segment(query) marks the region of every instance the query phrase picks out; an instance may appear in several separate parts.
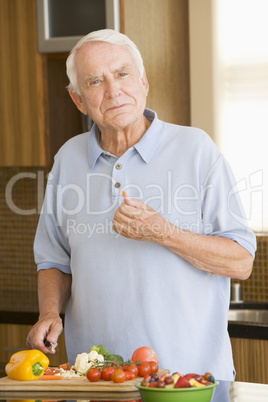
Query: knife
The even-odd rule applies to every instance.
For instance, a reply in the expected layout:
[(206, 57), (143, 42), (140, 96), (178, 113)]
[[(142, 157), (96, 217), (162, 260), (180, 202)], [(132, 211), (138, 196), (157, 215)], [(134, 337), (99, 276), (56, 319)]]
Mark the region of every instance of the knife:
[(52, 347), (51, 348), (51, 351), (54, 352), (55, 350), (55, 345), (53, 344), (45, 338), (44, 341), (45, 346), (48, 348)]

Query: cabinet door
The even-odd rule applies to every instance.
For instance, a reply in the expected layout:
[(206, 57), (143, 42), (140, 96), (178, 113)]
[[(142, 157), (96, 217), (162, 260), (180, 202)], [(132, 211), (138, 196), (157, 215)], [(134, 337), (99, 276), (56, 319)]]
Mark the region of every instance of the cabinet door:
[(0, 44), (1, 52), (0, 75), (0, 86), (1, 90), (0, 105), (0, 166), (17, 166), (44, 165), (46, 157), (45, 152), (46, 126), (45, 122), (46, 118), (45, 95), (44, 86), (45, 56), (38, 55), (37, 46), (36, 7), (36, 0), (0, 0)]
[[(12, 355), (13, 354), (21, 350), (26, 350), (26, 339), (28, 334), (32, 327), (31, 325), (9, 324), (0, 324), (0, 337), (1, 341), (0, 350), (0, 362), (7, 363)], [(51, 366), (57, 366), (60, 364), (67, 362), (67, 358), (65, 346), (64, 334), (62, 333), (59, 338), (58, 343), (57, 351), (55, 355), (48, 355), (49, 360)]]
[(247, 339), (237, 338), (231, 338), (232, 347), (233, 351), (233, 355), (234, 363), (236, 371), (236, 381), (260, 383), (268, 384), (268, 340)]

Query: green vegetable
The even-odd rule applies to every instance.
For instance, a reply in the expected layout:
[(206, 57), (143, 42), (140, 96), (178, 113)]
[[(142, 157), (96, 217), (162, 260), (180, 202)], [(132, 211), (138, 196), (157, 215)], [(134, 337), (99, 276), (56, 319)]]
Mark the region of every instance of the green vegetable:
[(107, 360), (107, 358), (110, 354), (105, 345), (101, 344), (97, 346), (93, 346), (90, 350), (91, 353), (91, 351), (95, 351), (99, 354), (103, 355), (105, 360), (106, 358)]
[(90, 350), (91, 353), (91, 351), (95, 351), (99, 354), (103, 355), (105, 361), (117, 361), (121, 364), (125, 363), (124, 362), (124, 360), (122, 356), (115, 354), (110, 354), (105, 345), (101, 344), (97, 346), (93, 346)]
[(117, 361), (121, 364), (125, 363), (124, 362), (124, 360), (122, 356), (115, 354), (110, 354), (109, 356), (109, 360), (113, 361)]

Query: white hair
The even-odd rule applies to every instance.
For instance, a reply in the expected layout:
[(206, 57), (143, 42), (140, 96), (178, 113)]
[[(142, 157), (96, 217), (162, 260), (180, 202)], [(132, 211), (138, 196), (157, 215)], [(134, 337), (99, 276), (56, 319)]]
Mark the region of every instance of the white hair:
[(67, 59), (66, 64), (66, 69), (67, 75), (69, 79), (69, 84), (66, 88), (80, 95), (77, 80), (77, 74), (74, 60), (76, 52), (80, 49), (82, 45), (89, 42), (100, 41), (106, 42), (112, 44), (122, 45), (127, 46), (135, 60), (140, 73), (141, 77), (143, 76), (144, 68), (143, 60), (140, 52), (134, 42), (128, 38), (128, 36), (111, 29), (104, 29), (102, 30), (94, 31), (81, 38), (71, 51)]

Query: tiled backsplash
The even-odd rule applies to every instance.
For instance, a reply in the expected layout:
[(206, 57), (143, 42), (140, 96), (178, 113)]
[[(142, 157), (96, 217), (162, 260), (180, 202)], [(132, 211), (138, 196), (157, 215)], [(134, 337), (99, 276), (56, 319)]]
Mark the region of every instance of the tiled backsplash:
[(250, 277), (245, 281), (232, 281), (241, 283), (242, 291), (242, 297), (244, 301), (264, 302), (268, 302), (268, 235), (264, 236), (257, 236), (257, 250), (252, 273)]
[[(40, 209), (44, 193), (46, 177), (49, 169), (36, 167), (37, 168), (22, 168), (16, 167), (6, 168), (0, 167), (0, 224), (1, 228), (0, 249), (0, 310), (17, 311), (38, 311), (37, 298), (37, 282), (36, 267), (34, 261), (32, 247)], [(268, 272), (267, 268), (268, 260), (268, 236), (258, 237), (258, 248), (254, 265), (253, 273), (249, 279), (241, 282), (244, 300), (249, 301), (259, 301), (268, 302)]]
[(21, 311), (38, 311), (37, 298), (37, 281), (36, 268), (33, 255), (33, 242), (38, 219), (38, 212), (44, 192), (46, 170), (43, 168), (20, 168), (16, 167), (6, 168), (0, 167), (0, 225), (1, 229), (0, 238), (0, 310)]

